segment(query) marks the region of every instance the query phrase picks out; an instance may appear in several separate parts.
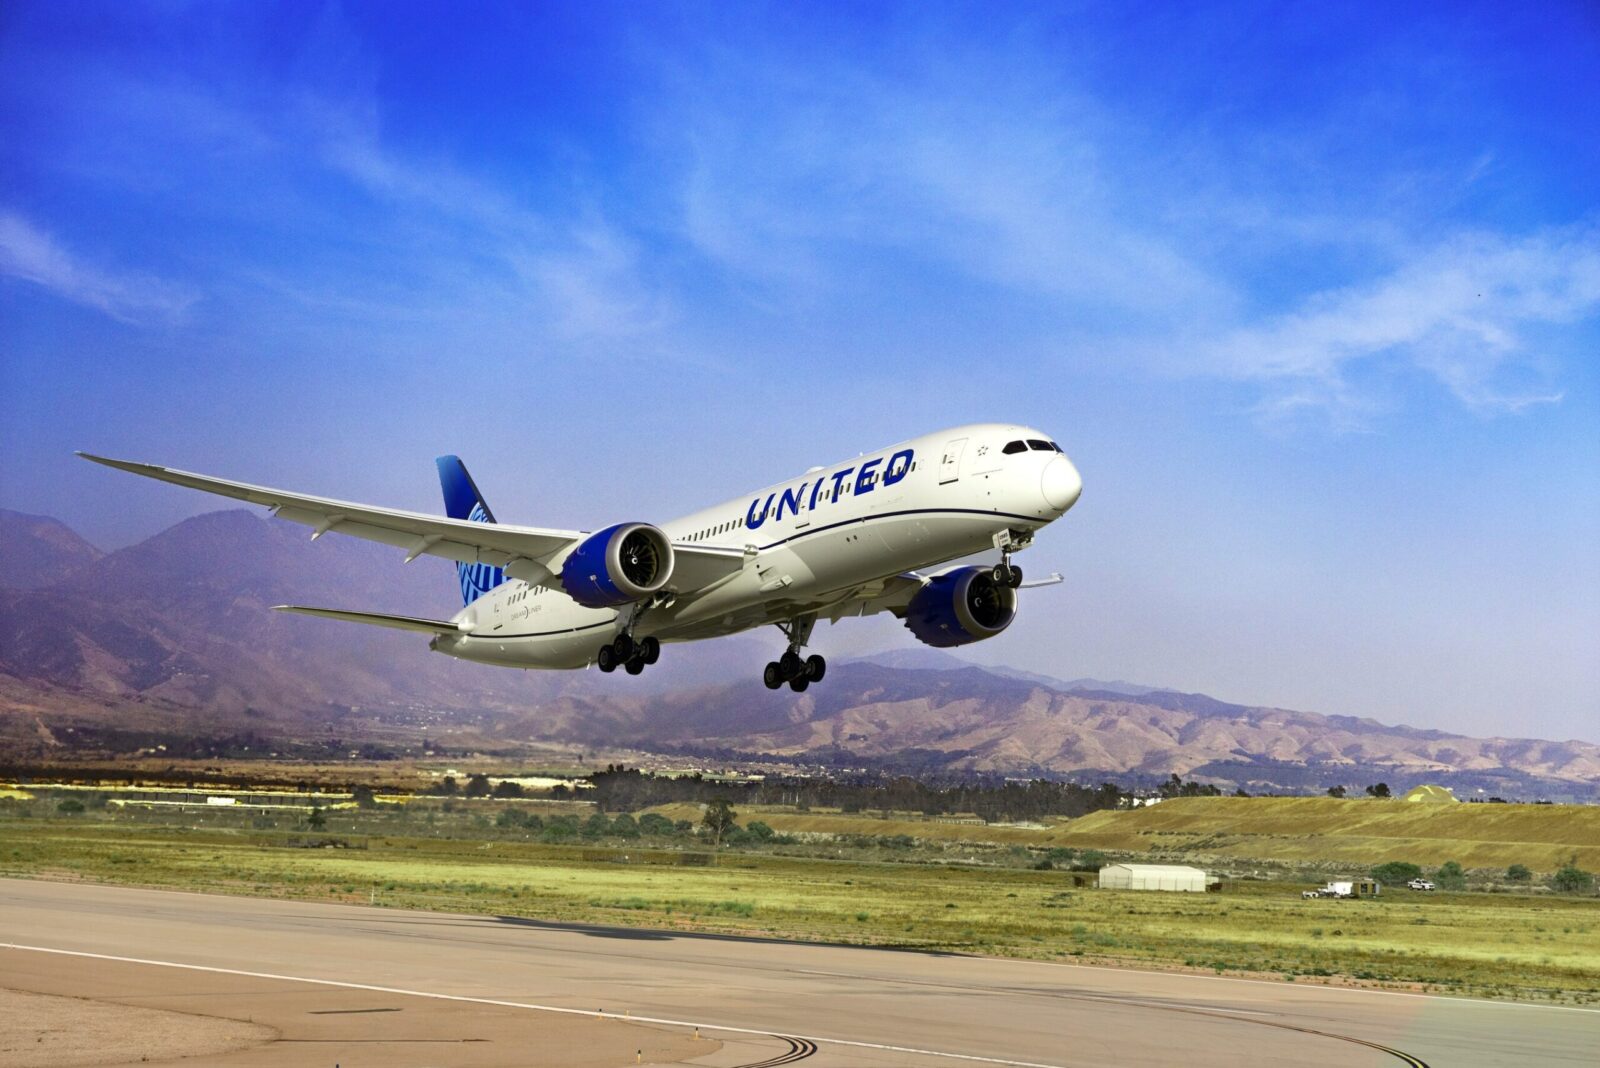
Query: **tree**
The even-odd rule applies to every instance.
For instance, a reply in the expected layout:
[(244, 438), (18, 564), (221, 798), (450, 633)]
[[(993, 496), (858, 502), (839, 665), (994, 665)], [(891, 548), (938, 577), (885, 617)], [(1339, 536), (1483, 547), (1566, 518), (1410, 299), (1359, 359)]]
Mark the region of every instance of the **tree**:
[(1394, 885), (1407, 883), (1422, 876), (1421, 866), (1407, 862), (1391, 861), (1374, 867), (1371, 871), (1372, 878), (1382, 884)]
[(1511, 864), (1506, 871), (1506, 878), (1509, 882), (1526, 884), (1532, 881), (1532, 870), (1521, 864)]
[(770, 840), (774, 835), (773, 829), (768, 825), (760, 821), (752, 821), (747, 825), (746, 829), (749, 835), (758, 840), (765, 841)]
[(458, 783), (455, 777), (450, 775), (445, 775), (436, 786), (432, 792), (447, 796), (452, 796), (458, 793), (459, 788)]
[(574, 837), (578, 834), (577, 817), (566, 815), (551, 818), (545, 825), (541, 837), (546, 841), (560, 841)]
[(736, 826), (735, 822), (736, 812), (725, 799), (717, 799), (708, 803), (706, 810), (702, 818), (702, 825), (713, 833), (715, 846), (719, 847), (725, 834)]
[(351, 787), (352, 797), (358, 808), (369, 809), (376, 807), (378, 803), (375, 792), (371, 786), (364, 784), (358, 784)]
[(1335, 798), (1342, 798), (1346, 797), (1346, 787), (1342, 785), (1336, 785), (1327, 789), (1328, 796)]
[(663, 837), (672, 835), (675, 831), (673, 821), (658, 813), (647, 813), (638, 819), (638, 826), (643, 834)]
[(314, 830), (322, 830), (326, 825), (326, 817), (320, 807), (313, 805), (306, 817), (306, 822), (308, 827)]
[(69, 798), (60, 802), (57, 807), (57, 812), (63, 814), (69, 815), (82, 813), (85, 809), (84, 804), (79, 800), (73, 798)]
[(1440, 889), (1449, 890), (1464, 890), (1466, 886), (1466, 877), (1461, 865), (1456, 860), (1446, 861), (1438, 870), (1434, 880)]
[(598, 838), (609, 834), (611, 830), (611, 822), (604, 813), (596, 812), (583, 824), (582, 833), (585, 838)]
[(1591, 892), (1594, 887), (1595, 879), (1594, 875), (1577, 867), (1575, 857), (1553, 874), (1550, 880), (1550, 887), (1557, 892), (1578, 894)]
[(639, 837), (641, 832), (638, 822), (630, 814), (624, 813), (618, 815), (611, 821), (610, 832), (613, 836), (630, 839)]
[(491, 796), (498, 798), (522, 798), (524, 791), (520, 783), (507, 779), (495, 784)]
[(1389, 786), (1385, 783), (1380, 782), (1366, 787), (1366, 793), (1373, 798), (1386, 799), (1392, 796)]
[(468, 798), (489, 796), (492, 791), (487, 775), (482, 773), (478, 773), (470, 776), (464, 795)]

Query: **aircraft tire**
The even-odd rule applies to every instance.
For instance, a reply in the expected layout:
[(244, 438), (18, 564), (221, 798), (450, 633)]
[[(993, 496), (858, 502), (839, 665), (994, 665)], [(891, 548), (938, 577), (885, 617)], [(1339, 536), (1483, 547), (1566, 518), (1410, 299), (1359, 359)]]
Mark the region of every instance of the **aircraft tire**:
[(631, 658), (635, 648), (635, 643), (630, 635), (623, 633), (617, 635), (612, 644), (615, 657), (618, 662), (625, 662)]
[(779, 665), (785, 679), (793, 679), (799, 677), (805, 670), (804, 663), (794, 651), (788, 651), (780, 658)]
[(637, 656), (626, 661), (625, 666), (626, 672), (631, 675), (638, 675), (642, 673), (646, 665), (645, 661), (641, 658)]
[(617, 663), (612, 645), (601, 646), (596, 658), (596, 664), (602, 672), (609, 673), (615, 670)]
[(826, 660), (819, 654), (813, 654), (805, 661), (805, 678), (810, 682), (819, 682), (824, 678), (826, 671)]
[(1022, 569), (1018, 566), (1012, 565), (1009, 569), (1010, 573), (1008, 583), (1011, 588), (1016, 589), (1021, 587), (1023, 580), (1023, 574)]
[(792, 690), (797, 693), (804, 692), (808, 687), (810, 683), (808, 679), (803, 674), (793, 678), (789, 681), (789, 685)]
[(763, 673), (763, 681), (767, 688), (776, 690), (783, 684), (784, 680), (780, 666), (776, 661), (767, 663)]
[(648, 636), (640, 641), (640, 655), (643, 662), (648, 665), (657, 663), (660, 653), (660, 641), (653, 636)]

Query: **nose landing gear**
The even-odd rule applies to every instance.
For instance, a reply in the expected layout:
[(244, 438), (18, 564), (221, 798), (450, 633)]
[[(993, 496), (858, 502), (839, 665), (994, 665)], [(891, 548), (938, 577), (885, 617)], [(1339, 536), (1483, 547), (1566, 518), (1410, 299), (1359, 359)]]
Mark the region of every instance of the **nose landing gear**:
[(789, 639), (789, 648), (777, 661), (769, 662), (763, 671), (763, 681), (767, 688), (775, 690), (787, 683), (794, 693), (804, 692), (812, 682), (820, 682), (826, 673), (826, 660), (816, 653), (802, 659), (800, 651), (808, 642), (816, 617), (812, 613), (777, 625)]

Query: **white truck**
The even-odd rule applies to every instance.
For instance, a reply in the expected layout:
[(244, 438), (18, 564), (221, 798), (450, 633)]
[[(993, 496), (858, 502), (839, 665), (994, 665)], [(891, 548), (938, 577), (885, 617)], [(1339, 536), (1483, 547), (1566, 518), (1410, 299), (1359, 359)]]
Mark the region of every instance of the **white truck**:
[(1416, 878), (1407, 883), (1408, 888), (1414, 891), (1433, 891), (1437, 888), (1432, 881), (1420, 878)]

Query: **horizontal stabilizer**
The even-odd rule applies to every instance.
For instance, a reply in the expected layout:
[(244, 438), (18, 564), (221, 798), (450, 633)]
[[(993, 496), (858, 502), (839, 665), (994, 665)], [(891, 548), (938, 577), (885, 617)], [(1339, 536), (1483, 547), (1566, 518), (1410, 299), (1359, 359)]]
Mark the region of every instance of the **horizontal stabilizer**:
[(402, 630), (436, 634), (450, 634), (461, 633), (461, 629), (455, 623), (405, 616), (286, 605), (274, 606), (275, 610)]

